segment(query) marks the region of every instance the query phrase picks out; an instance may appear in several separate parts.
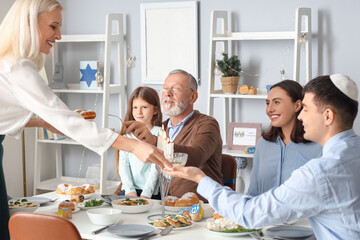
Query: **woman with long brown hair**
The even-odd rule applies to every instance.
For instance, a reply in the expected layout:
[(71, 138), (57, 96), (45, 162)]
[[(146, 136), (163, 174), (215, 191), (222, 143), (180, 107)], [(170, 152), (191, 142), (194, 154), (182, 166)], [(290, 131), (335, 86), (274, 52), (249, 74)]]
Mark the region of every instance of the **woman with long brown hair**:
[(251, 173), (250, 184), (248, 192), (249, 195), (256, 196), (282, 184), (288, 179), (293, 171), (303, 165), (311, 159), (321, 156), (322, 148), (319, 144), (305, 140), (304, 137), (304, 131), (301, 120), (296, 119), (302, 108), (302, 100), (303, 96), (302, 92), (303, 88), (298, 82), (291, 80), (284, 80), (272, 86), (266, 100), (266, 113), (271, 121), (271, 126), (262, 136), (258, 142), (254, 157), (253, 168)]

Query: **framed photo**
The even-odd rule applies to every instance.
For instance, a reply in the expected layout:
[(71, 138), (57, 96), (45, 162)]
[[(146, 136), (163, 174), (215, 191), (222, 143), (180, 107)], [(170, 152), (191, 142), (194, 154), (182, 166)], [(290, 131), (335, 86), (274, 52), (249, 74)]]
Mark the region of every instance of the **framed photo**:
[(242, 150), (246, 152), (247, 153), (254, 153), (258, 141), (261, 135), (261, 123), (244, 123), (230, 122), (228, 126), (228, 137), (227, 141), (228, 149), (231, 150)]
[(141, 23), (141, 50), (142, 82), (145, 84), (162, 84), (170, 71), (177, 69), (182, 69), (192, 74), (197, 80), (198, 76), (198, 17), (197, 2), (193, 1), (187, 2), (170, 2), (142, 3), (140, 7)]

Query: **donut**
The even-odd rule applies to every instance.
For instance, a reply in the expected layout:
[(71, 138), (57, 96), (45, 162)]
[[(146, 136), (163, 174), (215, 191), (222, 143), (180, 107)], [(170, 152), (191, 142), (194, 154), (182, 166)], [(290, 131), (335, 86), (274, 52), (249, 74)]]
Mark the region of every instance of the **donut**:
[(177, 207), (186, 207), (194, 205), (199, 203), (199, 199), (197, 195), (195, 193), (189, 192), (187, 193), (185, 193), (179, 200), (175, 202), (174, 206)]
[(73, 186), (71, 187), (70, 187), (66, 193), (66, 195), (70, 195), (83, 194), (85, 190), (81, 187), (77, 186)]
[(63, 208), (70, 208), (73, 212), (75, 209), (75, 204), (72, 202), (68, 200), (65, 200), (61, 202), (60, 203), (58, 206), (58, 209)]
[(96, 116), (96, 112), (91, 110), (86, 110), (88, 111), (83, 111), (79, 113), (81, 114), (83, 118), (88, 119), (94, 119)]
[(174, 206), (175, 202), (179, 200), (178, 199), (176, 196), (167, 196), (165, 199), (165, 206)]
[(85, 184), (81, 186), (85, 191), (85, 194), (90, 194), (95, 192), (94, 188), (95, 187), (90, 185), (90, 184)]
[(70, 184), (59, 184), (56, 190), (56, 193), (59, 194), (66, 194), (66, 192), (69, 191), (67, 190), (73, 186)]

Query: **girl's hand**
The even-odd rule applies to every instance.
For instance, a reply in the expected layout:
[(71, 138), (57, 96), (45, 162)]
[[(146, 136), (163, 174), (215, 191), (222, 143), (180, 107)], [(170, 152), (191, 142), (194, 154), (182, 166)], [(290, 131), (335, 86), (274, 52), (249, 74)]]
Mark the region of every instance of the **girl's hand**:
[(137, 197), (137, 193), (135, 192), (131, 192), (124, 195), (127, 196), (132, 196)]
[(168, 169), (163, 169), (163, 172), (173, 177), (177, 177), (182, 178), (193, 181), (199, 183), (202, 179), (202, 178), (206, 176), (206, 174), (200, 169), (196, 167), (187, 167), (179, 166), (175, 166), (171, 169), (167, 170)]

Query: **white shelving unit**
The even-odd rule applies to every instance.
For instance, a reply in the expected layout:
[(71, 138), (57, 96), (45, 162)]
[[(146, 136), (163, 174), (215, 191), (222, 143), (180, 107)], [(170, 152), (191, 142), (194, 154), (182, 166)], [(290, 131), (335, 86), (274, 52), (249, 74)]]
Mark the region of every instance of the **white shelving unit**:
[[(104, 81), (102, 90), (83, 90), (79, 89), (79, 84), (68, 84), (69, 89), (53, 89), (55, 93), (64, 94), (68, 93), (75, 94), (102, 94), (103, 105), (102, 106), (103, 110), (101, 113), (102, 121), (101, 125), (104, 129), (108, 127), (109, 95), (114, 94), (120, 95), (118, 104), (120, 117), (125, 115), (125, 92), (124, 69), (124, 45), (123, 22), (123, 14), (108, 14), (106, 17), (106, 25), (105, 34), (87, 35), (63, 35), (61, 40), (57, 41), (52, 50), (52, 66), (54, 71), (56, 61), (58, 63), (58, 44), (69, 43), (82, 43), (89, 42), (105, 44), (104, 63)], [(61, 144), (81, 145), (75, 141), (70, 139), (58, 140), (42, 140), (38, 139), (38, 133), (36, 133), (35, 148), (34, 181), (34, 194), (38, 194), (39, 190), (53, 191), (61, 183), (80, 184), (85, 182), (85, 178), (79, 178), (63, 176)], [(42, 149), (47, 144), (55, 144), (56, 178), (45, 180), (41, 180), (41, 153)], [(107, 180), (106, 176), (107, 162), (107, 151), (100, 156), (101, 171), (100, 178), (100, 193), (110, 193), (118, 183)], [(117, 50), (116, 54), (118, 59), (117, 70), (118, 79), (114, 80), (115, 84), (110, 84), (110, 68), (112, 49), (112, 44), (117, 44)]]
[[(229, 121), (229, 101), (236, 99), (249, 99), (253, 100), (266, 99), (267, 95), (265, 94), (253, 95), (229, 94), (223, 94), (221, 90), (215, 89), (215, 76), (214, 72), (216, 57), (216, 43), (223, 43), (223, 51), (228, 52), (228, 43), (231, 41), (242, 41), (265, 40), (289, 40), (294, 42), (294, 74), (293, 78), (295, 81), (299, 81), (300, 64), (300, 56), (301, 44), (305, 44), (305, 49), (306, 61), (305, 65), (306, 71), (306, 82), (311, 79), (312, 66), (311, 43), (311, 8), (297, 8), (295, 16), (295, 26), (293, 31), (276, 32), (231, 32), (228, 26), (228, 11), (213, 11), (211, 15), (210, 38), (209, 76), (208, 101), (208, 114), (213, 117), (214, 113), (214, 99), (218, 98), (223, 99), (223, 129), (224, 139), (227, 139), (227, 128)], [(252, 158), (254, 154), (248, 154), (240, 151), (228, 150), (225, 145), (223, 149), (223, 153), (241, 157)], [(217, 24), (219, 20), (222, 24)]]

